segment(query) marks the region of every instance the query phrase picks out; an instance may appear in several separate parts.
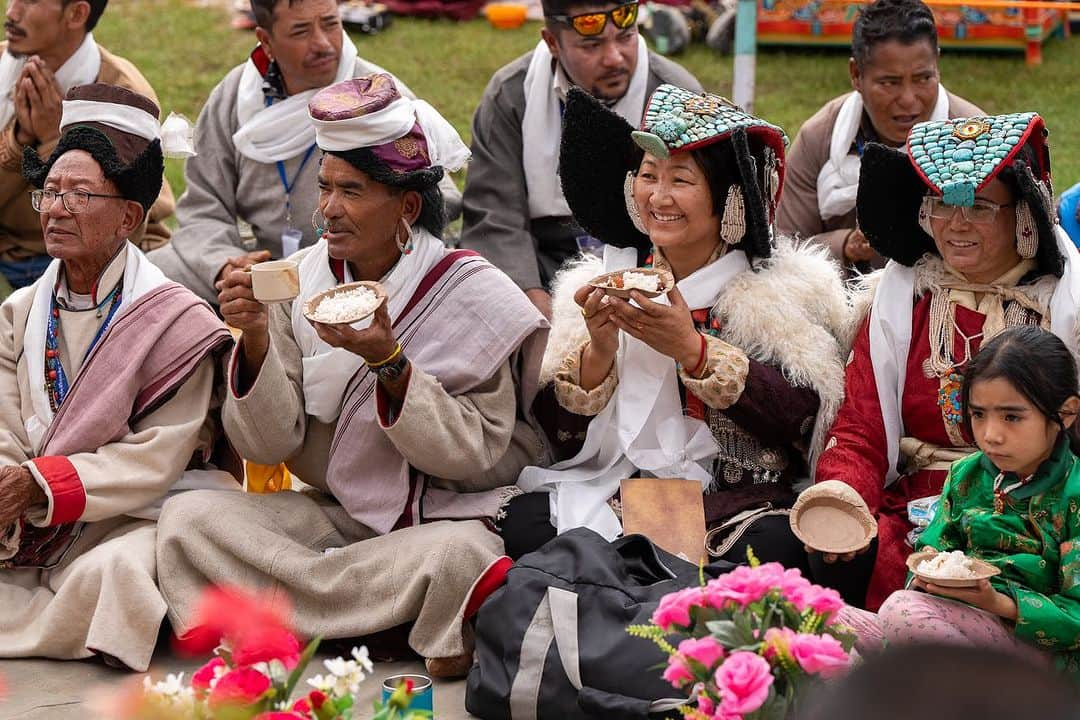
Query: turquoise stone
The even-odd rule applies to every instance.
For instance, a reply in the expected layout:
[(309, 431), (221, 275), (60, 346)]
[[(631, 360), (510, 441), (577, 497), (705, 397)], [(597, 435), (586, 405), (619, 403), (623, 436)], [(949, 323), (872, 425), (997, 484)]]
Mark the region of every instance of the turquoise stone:
[(941, 187), (944, 201), (951, 205), (971, 207), (974, 202), (974, 184), (970, 182), (962, 180), (955, 180), (947, 183)]
[(973, 152), (966, 148), (960, 148), (953, 152), (953, 161), (965, 161), (973, 159)]

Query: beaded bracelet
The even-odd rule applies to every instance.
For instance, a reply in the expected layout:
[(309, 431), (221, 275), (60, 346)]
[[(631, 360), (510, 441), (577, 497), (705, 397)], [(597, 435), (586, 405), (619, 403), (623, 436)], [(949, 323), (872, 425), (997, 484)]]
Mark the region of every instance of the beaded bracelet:
[(402, 347), (399, 341), (395, 347), (394, 351), (385, 359), (379, 362), (373, 363), (365, 361), (365, 362), (369, 368), (374, 369), (387, 365), (394, 361), (402, 352)]

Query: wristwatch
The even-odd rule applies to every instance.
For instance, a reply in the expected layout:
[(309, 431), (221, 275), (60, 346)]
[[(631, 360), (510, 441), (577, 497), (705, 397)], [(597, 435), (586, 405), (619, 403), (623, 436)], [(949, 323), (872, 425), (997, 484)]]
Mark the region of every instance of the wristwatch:
[(405, 371), (408, 365), (408, 360), (404, 353), (399, 353), (397, 358), (391, 362), (373, 369), (378, 379), (384, 382), (390, 382), (399, 379)]

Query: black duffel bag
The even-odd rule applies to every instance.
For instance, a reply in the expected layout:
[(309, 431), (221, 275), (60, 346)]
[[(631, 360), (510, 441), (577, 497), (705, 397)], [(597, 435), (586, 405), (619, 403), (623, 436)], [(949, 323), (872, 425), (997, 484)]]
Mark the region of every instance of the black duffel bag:
[[(467, 681), (466, 710), (484, 720), (568, 720), (592, 718), (646, 718), (653, 714), (680, 717), (674, 709), (686, 701), (660, 676), (667, 657), (649, 640), (632, 637), (626, 631), (627, 625), (647, 623), (664, 594), (699, 584), (699, 568), (656, 547), (643, 535), (631, 535), (610, 543), (594, 532), (580, 527), (558, 536), (538, 550), (522, 557), (508, 572), (505, 585), (490, 596), (480, 608), (476, 623), (476, 659)], [(722, 560), (705, 568), (710, 576), (733, 568)]]

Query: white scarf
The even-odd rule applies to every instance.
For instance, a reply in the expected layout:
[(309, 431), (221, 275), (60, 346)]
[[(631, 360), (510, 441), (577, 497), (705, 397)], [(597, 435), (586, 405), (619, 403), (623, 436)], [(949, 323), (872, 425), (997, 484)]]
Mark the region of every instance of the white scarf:
[[(37, 284), (24, 335), (24, 351), (27, 363), (28, 376), (32, 379), (44, 378), (44, 356), (49, 314), (51, 310), (53, 292), (63, 263), (56, 258), (50, 264)], [(124, 272), (122, 282), (122, 299), (113, 321), (121, 316), (129, 306), (146, 293), (169, 281), (164, 274), (137, 248), (132, 243), (126, 243)], [(26, 421), (25, 426), (35, 455), (41, 451), (40, 443), (54, 416), (44, 384), (32, 380), (29, 387), (34, 413)]]
[[(604, 410), (590, 421), (583, 447), (575, 457), (548, 468), (525, 467), (517, 483), (526, 492), (541, 490), (551, 492), (551, 514), (559, 534), (575, 527), (588, 527), (610, 540), (622, 533), (621, 523), (606, 502), (618, 491), (621, 480), (640, 470), (659, 477), (673, 477), (697, 480), (706, 488), (713, 476), (697, 462), (715, 455), (718, 450), (711, 431), (704, 422), (685, 416), (680, 399), (675, 361), (625, 333), (620, 333), (620, 345), (616, 361), (619, 380), (615, 394)], [(729, 281), (751, 268), (743, 251), (732, 251), (676, 284), (690, 308), (713, 307)], [(605, 272), (635, 267), (636, 250), (605, 246)], [(667, 304), (666, 296), (656, 301)]]
[[(101, 54), (92, 34), (88, 32), (79, 48), (54, 74), (64, 97), (72, 87), (95, 82), (100, 72)], [(27, 60), (27, 56), (14, 56), (6, 49), (0, 59), (0, 128), (5, 128), (15, 115), (14, 96), (14, 88)]]
[[(883, 272), (874, 296), (869, 323), (871, 360), (879, 403), (886, 436), (888, 463), (884, 486), (890, 485), (898, 479), (899, 445), (904, 426), (901, 411), (912, 332), (912, 303), (914, 298), (915, 270), (890, 260)], [(1062, 339), (1074, 356), (1078, 355), (1076, 336), (1078, 310), (1080, 306), (1080, 257), (1076, 248), (1061, 228), (1055, 224), (1055, 234), (1059, 250), (1065, 258), (1064, 272), (1056, 286), (1049, 305), (1051, 331)]]
[[(864, 105), (861, 95), (858, 91), (851, 93), (842, 104), (833, 128), (828, 159), (819, 173), (817, 181), (817, 195), (820, 215), (824, 219), (843, 216), (855, 207), (861, 159), (858, 155), (850, 152), (851, 146), (857, 135), (862, 119)], [(949, 116), (949, 100), (945, 88), (939, 83), (937, 100), (929, 119), (933, 121), (947, 120)]]
[[(331, 270), (327, 242), (321, 238), (299, 263), (300, 294), (292, 303), (291, 320), (293, 333), (302, 355), (302, 380), (306, 413), (324, 423), (334, 423), (339, 416), (346, 386), (364, 363), (363, 358), (342, 348), (334, 348), (323, 341), (303, 314), (304, 300), (340, 284)], [(392, 322), (398, 317), (423, 279), (445, 254), (443, 242), (419, 226), (413, 228), (413, 251), (403, 256), (380, 282), (387, 295), (388, 311)], [(358, 330), (370, 326), (371, 319), (367, 318), (351, 325)], [(354, 281), (345, 262), (345, 283)]]
[[(524, 80), (525, 108), (522, 124), (523, 165), (531, 218), (570, 216), (571, 212), (563, 195), (558, 174), (562, 119), (560, 107), (561, 98), (557, 88), (558, 73), (553, 70), (552, 54), (542, 39), (535, 48)], [(636, 129), (640, 126), (646, 100), (649, 67), (648, 50), (643, 38), (638, 36), (638, 59), (626, 93), (611, 109)]]
[[(242, 72), (237, 92), (237, 112), (239, 128), (233, 135), (234, 146), (245, 157), (260, 163), (271, 163), (287, 160), (303, 153), (315, 143), (315, 130), (308, 117), (308, 102), (321, 88), (312, 89), (296, 94), (267, 106), (263, 89), (263, 77), (253, 61), (249, 59)], [(343, 30), (342, 49), (334, 84), (353, 77), (358, 54), (354, 43)], [(381, 68), (375, 68), (375, 72), (382, 72)]]

